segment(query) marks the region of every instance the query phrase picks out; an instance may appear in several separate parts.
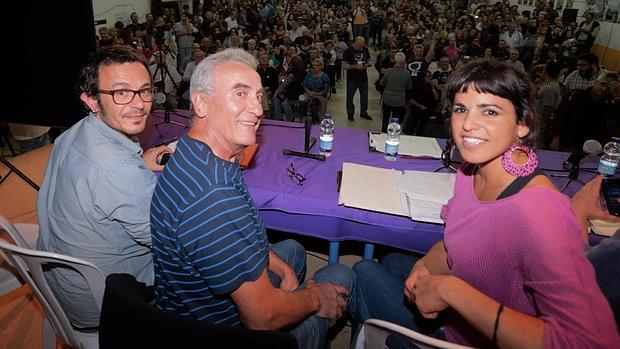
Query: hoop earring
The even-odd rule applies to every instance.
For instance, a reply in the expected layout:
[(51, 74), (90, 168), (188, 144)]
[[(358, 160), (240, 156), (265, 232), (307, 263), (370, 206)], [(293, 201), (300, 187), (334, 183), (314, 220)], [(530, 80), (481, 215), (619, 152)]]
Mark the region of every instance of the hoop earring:
[[(538, 165), (538, 161), (537, 156), (533, 150), (533, 149), (529, 147), (522, 144), (513, 144), (502, 156), (502, 165), (505, 170), (510, 174), (514, 176), (527, 176), (533, 173)], [(528, 160), (525, 164), (519, 165), (512, 161), (511, 157), (512, 153), (517, 150), (525, 152), (528, 156)]]

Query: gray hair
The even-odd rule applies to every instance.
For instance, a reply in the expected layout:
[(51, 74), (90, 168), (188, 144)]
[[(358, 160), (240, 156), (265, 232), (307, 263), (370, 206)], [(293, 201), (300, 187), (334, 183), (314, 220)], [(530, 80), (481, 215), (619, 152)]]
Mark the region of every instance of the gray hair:
[(395, 64), (402, 64), (406, 62), (406, 55), (402, 52), (397, 52), (395, 55)]
[(255, 71), (257, 67), (256, 59), (253, 56), (242, 49), (234, 48), (230, 48), (211, 55), (207, 57), (197, 65), (191, 76), (190, 89), (190, 94), (196, 91), (202, 92), (207, 96), (214, 94), (215, 86), (213, 85), (214, 71), (216, 66), (229, 62), (236, 62), (247, 65)]

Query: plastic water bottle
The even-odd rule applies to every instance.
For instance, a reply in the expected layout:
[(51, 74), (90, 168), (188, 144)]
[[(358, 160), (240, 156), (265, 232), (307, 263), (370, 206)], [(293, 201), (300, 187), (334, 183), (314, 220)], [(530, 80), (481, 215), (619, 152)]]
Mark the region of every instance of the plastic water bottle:
[(331, 114), (325, 114), (323, 119), (321, 123), (321, 127), (319, 147), (320, 153), (324, 155), (329, 156), (331, 153), (333, 147), (334, 131), (334, 123)]
[(385, 146), (385, 159), (391, 161), (395, 161), (398, 154), (399, 145), (400, 141), (401, 127), (398, 121), (398, 118), (392, 118), (387, 128), (387, 136)]
[(616, 137), (612, 137), (612, 140), (604, 146), (604, 154), (601, 156), (598, 167), (598, 172), (604, 176), (609, 177), (615, 175), (618, 165), (620, 158), (620, 139)]

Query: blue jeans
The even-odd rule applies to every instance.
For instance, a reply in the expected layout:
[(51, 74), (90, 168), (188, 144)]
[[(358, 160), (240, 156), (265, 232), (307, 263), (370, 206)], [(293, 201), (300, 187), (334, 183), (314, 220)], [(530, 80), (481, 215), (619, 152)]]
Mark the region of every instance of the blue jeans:
[(351, 81), (347, 79), (346, 103), (347, 115), (353, 115), (355, 111), (355, 107), (353, 103), (355, 93), (359, 88), (360, 96), (360, 102), (361, 104), (360, 109), (360, 114), (367, 113), (368, 105), (368, 81), (358, 82)]
[[(304, 349), (317, 348), (323, 348), (327, 341), (329, 320), (316, 315), (312, 315), (291, 329), (290, 333), (296, 338), (299, 348)], [(320, 269), (310, 278), (317, 283), (328, 282), (345, 287), (351, 291), (348, 298), (349, 308), (351, 301), (356, 299), (355, 275), (351, 269), (341, 264), (330, 264)], [(306, 260), (305, 249), (299, 243), (294, 240), (286, 240), (271, 246), (271, 250), (275, 253), (294, 269), (300, 283), (300, 288), (304, 288), (303, 278), (306, 268)], [(270, 272), (269, 274), (271, 282), (275, 287), (279, 287), (281, 280)]]
[[(380, 264), (374, 261), (364, 260), (355, 264), (353, 268), (357, 278), (356, 301), (350, 303), (350, 312), (354, 319), (357, 328), (354, 334), (354, 339), (364, 321), (370, 318), (388, 321), (417, 331), (429, 333), (436, 331), (436, 322), (423, 319), (414, 305), (409, 302), (404, 295), (405, 282), (414, 264), (420, 257), (399, 253), (392, 253), (385, 256)], [(391, 336), (388, 340), (389, 348), (404, 347), (411, 347)]]
[(294, 121), (293, 109), (292, 108), (292, 102), (286, 99), (282, 100), (275, 98), (272, 103), (271, 119), (282, 120), (284, 115), (286, 121)]

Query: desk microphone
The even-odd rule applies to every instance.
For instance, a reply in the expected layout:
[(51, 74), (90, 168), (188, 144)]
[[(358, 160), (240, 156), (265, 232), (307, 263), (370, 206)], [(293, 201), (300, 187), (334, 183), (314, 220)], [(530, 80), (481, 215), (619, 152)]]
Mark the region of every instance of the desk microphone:
[(579, 164), (582, 159), (589, 155), (597, 155), (602, 152), (602, 146), (600, 142), (590, 139), (592, 140), (586, 140), (580, 150), (571, 153), (562, 166), (566, 170), (571, 170), (579, 167)]

